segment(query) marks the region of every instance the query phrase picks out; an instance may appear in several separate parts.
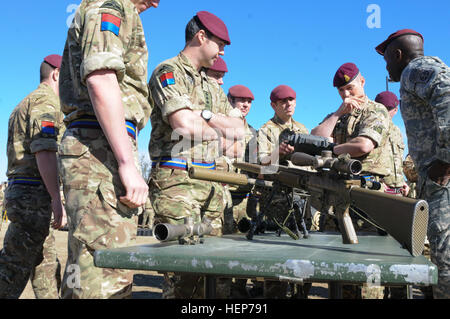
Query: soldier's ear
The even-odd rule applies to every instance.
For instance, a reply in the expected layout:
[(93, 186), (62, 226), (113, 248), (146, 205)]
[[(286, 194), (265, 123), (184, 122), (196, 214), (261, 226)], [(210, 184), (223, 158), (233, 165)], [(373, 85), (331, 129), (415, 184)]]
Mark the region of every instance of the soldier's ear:
[(51, 75), (52, 76), (52, 80), (56, 82), (58, 82), (59, 78), (60, 70), (59, 68), (55, 68)]
[(400, 49), (396, 49), (394, 52), (394, 57), (397, 62), (402, 61), (405, 55), (404, 54), (402, 50)]
[(364, 88), (365, 84), (365, 79), (361, 74), (360, 79), (361, 87)]
[(204, 43), (205, 42), (207, 38), (207, 34), (206, 34), (205, 30), (201, 29), (203, 30), (198, 31), (196, 35), (195, 36), (200, 44), (200, 45)]

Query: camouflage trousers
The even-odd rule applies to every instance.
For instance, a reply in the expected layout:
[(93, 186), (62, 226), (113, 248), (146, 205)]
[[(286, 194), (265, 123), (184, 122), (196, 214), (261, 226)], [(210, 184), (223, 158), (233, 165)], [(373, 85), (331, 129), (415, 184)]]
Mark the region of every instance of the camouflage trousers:
[(31, 186), (16, 184), (8, 186), (5, 196), (7, 213), (10, 223), (4, 238), (3, 248), (0, 252), (0, 299), (5, 298), (15, 299), (19, 298), (25, 288), (27, 283), (34, 268), (42, 262), (43, 258), (43, 246), (47, 236), (48, 236), (51, 216), (51, 199), (44, 185), (36, 186)]
[[(187, 171), (182, 170), (161, 168), (157, 167), (152, 169), (150, 183), (150, 196), (155, 212), (155, 223), (183, 224), (186, 217), (192, 217), (195, 223), (199, 223), (204, 216), (211, 220), (213, 229), (211, 236), (222, 236), (224, 206), (225, 202), (224, 197), (223, 186), (219, 184), (215, 183), (196, 180), (189, 178)], [(178, 298), (204, 298), (204, 283), (202, 277), (194, 275), (184, 275), (168, 276), (166, 273), (163, 285), (163, 297), (167, 299)], [(230, 279), (217, 279), (217, 298), (228, 298), (230, 291)]]
[(154, 212), (152, 208), (148, 208), (148, 207), (143, 211), (142, 216), (142, 224), (141, 224), (143, 227), (152, 229), (153, 228), (154, 220)]
[(36, 299), (59, 299), (59, 293), (61, 285), (61, 265), (57, 256), (54, 232), (55, 231), (50, 227), (49, 234), (44, 241), (42, 254), (43, 258), (42, 262), (33, 269), (30, 278), (32, 286)]
[[(131, 298), (133, 271), (95, 267), (93, 254), (95, 250), (125, 247), (134, 245), (137, 232), (137, 217), (138, 209), (131, 209), (121, 203), (118, 198), (126, 193), (120, 180), (117, 163), (109, 144), (100, 129), (67, 129), (60, 146), (60, 158), (69, 231), (68, 242), (68, 258), (63, 278), (61, 293), (62, 298), (82, 299)], [(136, 165), (139, 170), (136, 144), (135, 140), (131, 138)]]
[(427, 177), (421, 191), (422, 197), (428, 202), (429, 208), (429, 217), (428, 230), (427, 234), (430, 246), (430, 253), (431, 261), (438, 267), (438, 284), (433, 287), (433, 297), (436, 299), (450, 299), (450, 231), (449, 227), (450, 223), (450, 182), (445, 186), (438, 185)]
[(231, 194), (231, 201), (232, 205), (226, 207), (224, 214), (224, 234), (228, 234), (239, 233), (237, 225), (242, 218), (249, 218), (247, 214), (247, 208), (248, 198), (233, 198), (233, 194)]

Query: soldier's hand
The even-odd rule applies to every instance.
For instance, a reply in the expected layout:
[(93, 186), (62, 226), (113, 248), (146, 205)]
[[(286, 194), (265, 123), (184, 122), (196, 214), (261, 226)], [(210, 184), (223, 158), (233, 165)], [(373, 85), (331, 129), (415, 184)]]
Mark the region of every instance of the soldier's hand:
[(120, 201), (127, 206), (131, 208), (135, 208), (145, 205), (148, 195), (148, 186), (142, 176), (137, 169), (133, 162), (130, 164), (124, 164), (119, 166), (119, 175), (123, 185), (124, 185), (126, 192), (125, 196), (120, 196)]
[(438, 160), (434, 162), (433, 163), (428, 170), (428, 177), (433, 181), (438, 184), (442, 186), (446, 186), (448, 184), (450, 177), (450, 164)]
[(52, 204), (53, 218), (54, 216), (51, 226), (54, 229), (59, 229), (63, 227), (67, 224), (67, 219), (65, 209), (63, 204), (60, 198), (58, 199), (52, 200), (51, 206)]
[(404, 197), (407, 197), (409, 193), (410, 189), (410, 187), (405, 183), (402, 187), (401, 192)]
[(359, 109), (362, 104), (363, 102), (364, 104), (364, 99), (356, 97), (346, 97), (343, 102), (339, 108), (336, 112), (336, 115), (341, 116), (350, 113), (355, 109)]
[(279, 154), (282, 155), (286, 155), (290, 154), (294, 152), (294, 146), (292, 146), (284, 142), (282, 142), (279, 147)]

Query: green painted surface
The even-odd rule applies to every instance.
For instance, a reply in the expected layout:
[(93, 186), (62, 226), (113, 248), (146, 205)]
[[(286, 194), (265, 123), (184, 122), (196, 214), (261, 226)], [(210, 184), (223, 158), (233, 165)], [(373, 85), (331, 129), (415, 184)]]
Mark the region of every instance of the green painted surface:
[(164, 243), (98, 251), (95, 252), (95, 262), (98, 267), (190, 273), (231, 276), (278, 278), (282, 277), (296, 280), (329, 282), (334, 281), (360, 283), (369, 282), (379, 282), (383, 284), (405, 284), (426, 285), (437, 284), (437, 267), (423, 256), (413, 257), (390, 236), (358, 235), (359, 244), (351, 245), (343, 245), (340, 234), (311, 233), (310, 239), (294, 240), (287, 236), (278, 237), (273, 234), (256, 235), (253, 241), (249, 241), (242, 235), (231, 235), (220, 238), (214, 237), (205, 237), (204, 244), (192, 245), (180, 245), (176, 242)]

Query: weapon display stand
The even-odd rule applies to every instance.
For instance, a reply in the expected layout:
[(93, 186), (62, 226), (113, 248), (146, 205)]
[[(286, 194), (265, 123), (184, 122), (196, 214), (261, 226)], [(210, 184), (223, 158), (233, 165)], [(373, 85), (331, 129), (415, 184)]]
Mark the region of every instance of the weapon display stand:
[(215, 295), (215, 278), (221, 277), (280, 280), (296, 283), (316, 282), (329, 283), (329, 298), (339, 298), (339, 286), (343, 284), (352, 284), (377, 283), (383, 286), (403, 286), (407, 285), (428, 286), (437, 284), (437, 267), (423, 256), (414, 257), (392, 237), (358, 233), (359, 244), (343, 245), (341, 233), (323, 233), (311, 232), (309, 240), (294, 240), (283, 233), (279, 238), (273, 232), (255, 236), (250, 242), (244, 235), (228, 235), (221, 237), (205, 237), (203, 245), (179, 245), (176, 241), (115, 249), (99, 250), (94, 253), (96, 267), (154, 271), (205, 276), (207, 298)]

